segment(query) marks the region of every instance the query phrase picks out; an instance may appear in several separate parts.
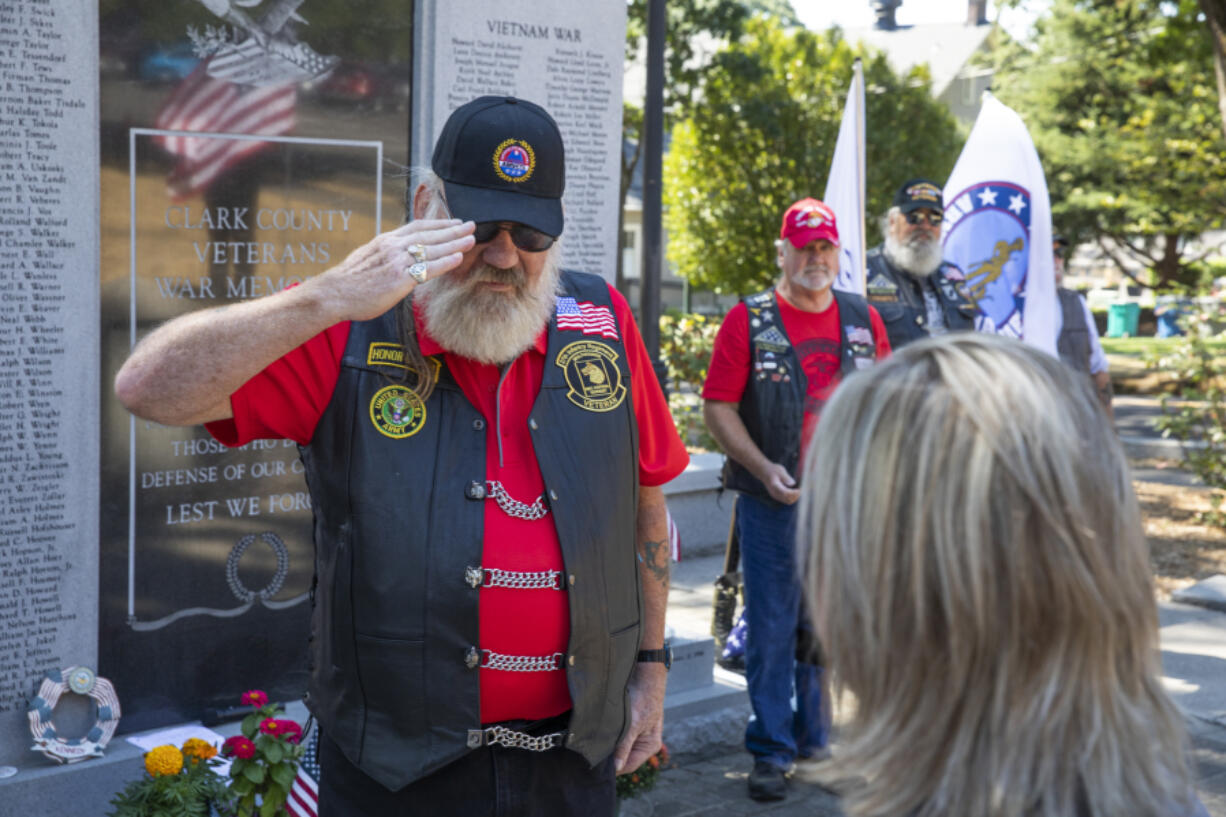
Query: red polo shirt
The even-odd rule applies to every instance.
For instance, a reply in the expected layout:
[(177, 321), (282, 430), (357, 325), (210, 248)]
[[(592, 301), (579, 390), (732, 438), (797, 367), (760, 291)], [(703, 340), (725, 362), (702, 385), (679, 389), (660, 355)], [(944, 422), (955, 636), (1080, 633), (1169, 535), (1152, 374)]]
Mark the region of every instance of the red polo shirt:
[[(542, 332), (532, 347), (512, 362), (504, 379), (498, 367), (448, 353), (429, 336), (419, 315), (417, 331), (423, 355), (440, 355), (465, 395), (487, 420), (487, 480), (499, 480), (512, 498), (529, 504), (543, 493), (544, 485), (527, 424), (544, 372), (547, 332)], [(221, 442), (234, 447), (259, 438), (284, 438), (307, 444), (333, 393), (349, 331), (347, 322), (332, 327), (270, 365), (231, 396), (234, 418), (205, 426)], [(521, 656), (543, 656), (566, 652), (569, 635), (568, 595), (565, 591), (481, 588), (479, 600), (479, 647), (499, 653)], [(610, 287), (612, 303), (627, 354), (631, 377), (631, 393), (639, 431), (639, 480), (642, 485), (658, 486), (677, 476), (689, 462), (625, 298)], [(492, 500), (485, 501), (482, 567), (518, 571), (563, 570), (562, 552), (551, 514), (533, 522), (509, 516)], [(524, 672), (481, 669), (481, 722), (546, 718), (568, 710), (571, 705), (564, 671)], [(498, 431), (502, 442), (500, 462)]]

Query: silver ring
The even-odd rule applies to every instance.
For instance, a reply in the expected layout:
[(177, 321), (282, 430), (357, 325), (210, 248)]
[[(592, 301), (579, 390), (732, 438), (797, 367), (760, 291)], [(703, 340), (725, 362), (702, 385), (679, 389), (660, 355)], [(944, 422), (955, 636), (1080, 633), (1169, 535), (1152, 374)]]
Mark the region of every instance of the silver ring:
[(417, 284), (421, 284), (425, 282), (427, 278), (427, 264), (421, 261), (419, 261), (408, 267), (406, 271), (410, 275)]
[(427, 260), (426, 248), (420, 243), (413, 243), (408, 248), (408, 252), (414, 259), (418, 263), (425, 263)]

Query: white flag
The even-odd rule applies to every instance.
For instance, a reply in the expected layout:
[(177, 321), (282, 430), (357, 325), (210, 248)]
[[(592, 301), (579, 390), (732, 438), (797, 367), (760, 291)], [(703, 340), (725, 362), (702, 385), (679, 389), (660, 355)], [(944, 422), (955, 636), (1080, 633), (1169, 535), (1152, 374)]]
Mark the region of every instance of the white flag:
[(865, 295), (865, 244), (864, 240), (865, 186), (864, 83), (861, 63), (858, 58), (854, 64), (852, 81), (849, 90), (823, 199), (835, 214), (838, 228), (840, 248), (840, 269), (834, 287), (839, 290)]
[(1056, 299), (1053, 262), (1050, 200), (1040, 160), (1025, 126), (1018, 114), (985, 91), (982, 109), (944, 189), (945, 211), (943, 230), (944, 259), (963, 273), (965, 290), (980, 311), (977, 328), (1019, 338), (1055, 356), (1056, 352)]

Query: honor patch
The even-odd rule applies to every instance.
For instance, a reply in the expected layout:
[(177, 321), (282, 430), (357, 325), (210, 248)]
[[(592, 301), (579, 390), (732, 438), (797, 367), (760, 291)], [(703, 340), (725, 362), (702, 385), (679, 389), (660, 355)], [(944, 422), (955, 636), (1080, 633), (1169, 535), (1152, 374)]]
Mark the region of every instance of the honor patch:
[(371, 420), (377, 430), (385, 436), (395, 439), (406, 438), (418, 432), (424, 425), (426, 418), (426, 408), (420, 397), (413, 391), (401, 385), (391, 385), (383, 388), (376, 392), (370, 404)]
[(622, 403), (626, 395), (626, 389), (621, 380), (621, 373), (616, 363), (619, 355), (605, 344), (593, 341), (578, 341), (565, 346), (559, 353), (555, 362), (562, 369), (569, 389), (567, 397), (572, 403), (588, 411), (599, 412), (611, 411)]
[(382, 342), (372, 342), (368, 348), (367, 365), (385, 365), (403, 369), (407, 368), (404, 363), (405, 353), (404, 347), (399, 344)]

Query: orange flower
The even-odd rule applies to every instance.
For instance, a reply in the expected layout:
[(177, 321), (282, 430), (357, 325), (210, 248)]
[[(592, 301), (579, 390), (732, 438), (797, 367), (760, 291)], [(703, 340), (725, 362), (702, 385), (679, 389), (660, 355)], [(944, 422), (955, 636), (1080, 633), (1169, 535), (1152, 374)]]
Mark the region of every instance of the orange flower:
[(163, 745), (154, 748), (145, 755), (145, 768), (151, 776), (156, 777), (174, 775), (178, 774), (183, 766), (184, 758), (179, 749), (171, 745)]
[(648, 760), (648, 762), (653, 769), (659, 768), (660, 762), (658, 756), (652, 755)]
[(217, 749), (208, 742), (198, 738), (190, 738), (183, 744), (182, 753), (186, 759), (188, 757), (193, 765), (202, 760), (206, 760), (212, 758), (217, 755)]

